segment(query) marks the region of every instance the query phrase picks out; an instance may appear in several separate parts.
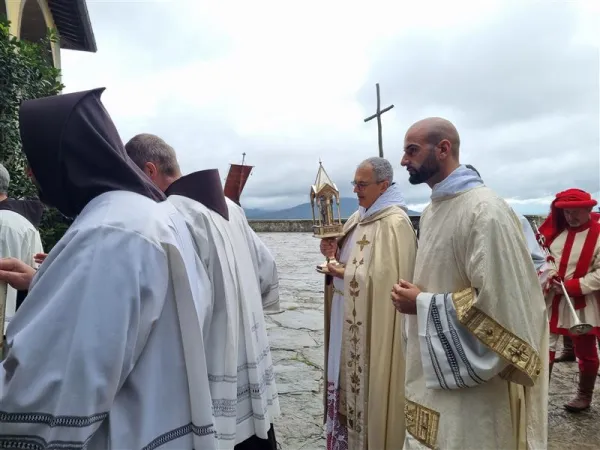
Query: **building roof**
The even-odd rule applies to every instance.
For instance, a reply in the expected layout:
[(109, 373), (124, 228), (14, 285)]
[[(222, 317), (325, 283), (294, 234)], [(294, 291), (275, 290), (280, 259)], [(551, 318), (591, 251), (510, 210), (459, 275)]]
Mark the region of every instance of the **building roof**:
[(87, 7), (85, 0), (48, 0), (47, 2), (52, 14), (54, 22), (60, 36), (60, 47), (64, 49), (91, 52), (96, 52), (97, 48)]

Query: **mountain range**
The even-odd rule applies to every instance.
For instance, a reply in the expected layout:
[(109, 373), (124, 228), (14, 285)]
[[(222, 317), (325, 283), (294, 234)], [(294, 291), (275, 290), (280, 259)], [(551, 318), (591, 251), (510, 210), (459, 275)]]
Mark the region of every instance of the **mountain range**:
[[(308, 202), (290, 208), (278, 210), (267, 210), (256, 208), (244, 208), (247, 218), (257, 220), (295, 220), (312, 219), (311, 204)], [(358, 208), (358, 200), (354, 197), (342, 197), (340, 200), (340, 212), (343, 219), (349, 218)], [(409, 215), (420, 216), (419, 212), (408, 210)], [(337, 207), (333, 215), (337, 217)]]

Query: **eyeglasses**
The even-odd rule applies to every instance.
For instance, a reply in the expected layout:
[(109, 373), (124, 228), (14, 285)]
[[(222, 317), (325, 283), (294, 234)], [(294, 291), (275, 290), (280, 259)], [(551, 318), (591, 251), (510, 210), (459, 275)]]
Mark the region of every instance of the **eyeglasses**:
[(368, 182), (370, 183), (365, 182), (361, 182), (351, 181), (351, 183), (352, 185), (360, 190), (363, 190), (370, 185), (374, 184), (378, 184), (381, 182)]

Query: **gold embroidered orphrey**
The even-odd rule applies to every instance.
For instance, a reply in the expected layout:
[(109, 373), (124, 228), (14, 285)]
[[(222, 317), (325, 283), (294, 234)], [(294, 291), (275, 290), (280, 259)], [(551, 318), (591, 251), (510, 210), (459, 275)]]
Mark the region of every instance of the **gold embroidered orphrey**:
[(362, 448), (367, 431), (364, 427), (365, 418), (364, 409), (365, 397), (367, 393), (363, 391), (367, 384), (368, 374), (365, 367), (365, 361), (369, 361), (367, 342), (363, 342), (366, 338), (364, 323), (361, 317), (365, 317), (364, 304), (356, 304), (360, 294), (360, 285), (357, 279), (357, 273), (360, 267), (364, 265), (364, 250), (371, 242), (367, 239), (367, 235), (363, 234), (363, 238), (355, 243), (361, 248), (358, 257), (353, 257), (352, 264), (354, 271), (352, 277), (348, 284), (348, 296), (350, 300), (350, 305), (346, 304), (346, 308), (351, 311), (350, 315), (346, 315), (345, 322), (345, 340), (347, 339), (346, 363), (348, 372), (346, 380), (349, 385), (345, 390), (347, 396), (347, 420), (349, 444), (354, 441), (359, 445), (355, 448)]
[[(322, 239), (336, 239), (343, 236), (343, 225), (341, 221), (340, 200), (340, 194), (336, 186), (326, 172), (320, 160), (319, 167), (315, 182), (311, 187), (310, 192), (310, 197), (313, 225), (313, 236)], [(330, 263), (335, 265), (339, 265), (334, 256), (330, 256), (324, 263), (317, 265), (317, 271), (325, 274), (330, 273), (326, 266)], [(335, 216), (333, 206), (335, 202), (337, 205), (337, 219)], [(319, 213), (315, 215), (315, 205)]]
[(425, 407), (405, 398), (405, 417), (406, 431), (418, 441), (430, 449), (436, 449), (437, 436), (439, 427), (440, 414), (432, 409)]
[(476, 294), (475, 289), (468, 288), (452, 295), (453, 301), (459, 321), (484, 344), (508, 361), (510, 365), (499, 374), (502, 378), (510, 381), (518, 377), (524, 386), (532, 387), (541, 372), (542, 362), (538, 354), (531, 346), (508, 330), (475, 306)]

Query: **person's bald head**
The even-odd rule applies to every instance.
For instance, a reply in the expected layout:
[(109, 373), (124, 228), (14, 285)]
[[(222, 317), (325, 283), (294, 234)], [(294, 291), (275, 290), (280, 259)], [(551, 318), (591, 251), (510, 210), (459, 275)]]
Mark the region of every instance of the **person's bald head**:
[(449, 121), (445, 119), (437, 117), (432, 117), (418, 121), (410, 127), (406, 134), (407, 137), (422, 137), (431, 145), (436, 146), (445, 141), (449, 143), (452, 154), (457, 158), (459, 154), (460, 140), (458, 132), (454, 125)]
[(404, 155), (401, 162), (402, 166), (407, 167), (411, 184), (428, 183), (431, 187), (448, 176), (459, 164), (460, 137), (454, 125), (448, 120), (437, 117), (431, 117), (416, 122), (409, 128), (405, 136), (404, 149)]

